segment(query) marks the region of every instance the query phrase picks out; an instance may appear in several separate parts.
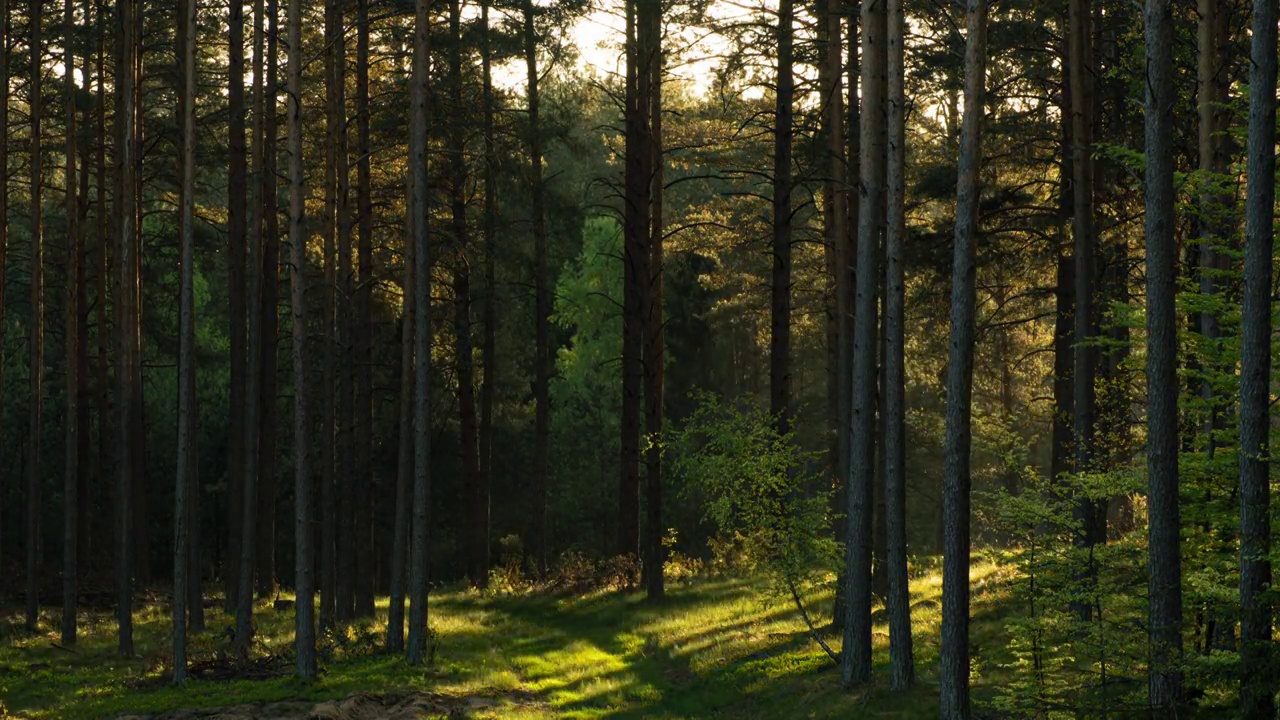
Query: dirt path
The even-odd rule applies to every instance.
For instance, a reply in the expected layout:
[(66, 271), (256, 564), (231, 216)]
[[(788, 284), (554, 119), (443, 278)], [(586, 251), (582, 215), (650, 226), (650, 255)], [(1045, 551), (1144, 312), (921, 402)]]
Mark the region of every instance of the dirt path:
[(339, 700), (315, 703), (298, 701), (236, 706), (223, 708), (178, 710), (157, 715), (123, 715), (118, 720), (256, 720), (268, 718), (283, 720), (415, 720), (444, 717), (460, 719), (498, 716), (493, 714), (501, 708), (516, 705), (529, 707), (539, 704), (530, 693), (512, 693), (489, 697), (461, 697), (424, 693), (409, 695), (386, 695), (358, 694)]

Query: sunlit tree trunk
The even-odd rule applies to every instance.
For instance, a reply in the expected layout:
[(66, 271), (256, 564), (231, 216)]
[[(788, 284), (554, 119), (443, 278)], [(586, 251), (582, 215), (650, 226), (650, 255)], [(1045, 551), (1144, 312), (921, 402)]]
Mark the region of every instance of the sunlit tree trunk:
[(966, 11), (967, 38), (966, 42), (964, 108), (960, 143), (952, 284), (950, 354), (947, 375), (947, 401), (944, 448), (944, 546), (941, 645), (939, 678), (940, 694), (940, 717), (944, 720), (967, 720), (971, 714), (969, 687), (969, 567), (970, 563), (971, 415), (975, 335), (976, 280), (975, 246), (978, 229), (982, 126), (984, 119), (986, 59), (987, 0), (968, 0)]
[(1175, 299), (1177, 277), (1174, 232), (1173, 102), (1175, 98), (1172, 56), (1173, 24), (1169, 0), (1146, 0), (1144, 18), (1147, 77), (1145, 123), (1146, 175), (1145, 220), (1147, 300), (1147, 452), (1150, 572), (1148, 622), (1150, 649), (1149, 690), (1151, 708), (1160, 715), (1171, 715), (1182, 700), (1182, 609), (1179, 518), (1177, 339)]

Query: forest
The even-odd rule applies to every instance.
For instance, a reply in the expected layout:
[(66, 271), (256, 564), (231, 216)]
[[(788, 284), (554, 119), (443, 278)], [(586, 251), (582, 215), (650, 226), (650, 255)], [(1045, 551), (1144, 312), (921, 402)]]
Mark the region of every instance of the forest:
[(1278, 0), (114, 0), (0, 0), (0, 592), (0, 718), (1030, 718), (1276, 718), (1280, 671), (1271, 567), (1274, 404)]

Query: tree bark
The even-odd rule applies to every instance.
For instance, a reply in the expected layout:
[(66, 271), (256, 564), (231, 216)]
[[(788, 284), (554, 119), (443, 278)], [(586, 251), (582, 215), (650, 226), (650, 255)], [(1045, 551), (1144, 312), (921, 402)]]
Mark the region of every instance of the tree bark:
[(1147, 300), (1147, 464), (1149, 488), (1149, 631), (1150, 653), (1149, 688), (1151, 708), (1159, 715), (1171, 714), (1182, 700), (1181, 643), (1182, 600), (1179, 538), (1177, 368), (1177, 351), (1175, 294), (1177, 277), (1174, 232), (1174, 193), (1172, 147), (1174, 89), (1172, 59), (1172, 23), (1169, 0), (1146, 0), (1144, 18), (1147, 72), (1145, 125), (1146, 155), (1146, 215), (1145, 220)]
[(358, 583), (356, 590), (356, 615), (361, 618), (375, 615), (375, 592), (373, 488), (372, 460), (374, 449), (374, 423), (372, 389), (373, 343), (373, 289), (375, 284), (373, 246), (373, 220), (369, 94), (370, 33), (369, 0), (358, 0), (357, 59), (356, 64), (357, 150), (358, 283), (356, 292), (357, 318), (355, 333), (356, 356), (354, 364), (357, 375), (355, 392), (356, 464), (354, 477), (357, 511), (355, 548)]
[(971, 411), (975, 334), (976, 277), (975, 246), (978, 234), (981, 158), (981, 139), (985, 107), (987, 0), (968, 0), (966, 8), (967, 23), (964, 106), (959, 157), (952, 288), (950, 357), (947, 374), (947, 403), (944, 444), (944, 534), (943, 587), (940, 671), (941, 719), (946, 720), (967, 720), (971, 714), (969, 687), (969, 600), (971, 452)]
[[(355, 558), (355, 536), (354, 439), (353, 424), (355, 374), (352, 343), (354, 315), (352, 304), (354, 293), (352, 231), (350, 200), (350, 165), (346, 102), (346, 54), (344, 2), (336, 2), (335, 7), (335, 40), (332, 46), (333, 66), (333, 93), (335, 154), (336, 196), (337, 281), (334, 290), (341, 300), (335, 307), (334, 325), (336, 343), (333, 347), (340, 368), (336, 376), (336, 405), (335, 430), (337, 458), (335, 483), (338, 528), (337, 564), (337, 609), (339, 621), (350, 622), (355, 616), (356, 575)], [(371, 428), (364, 428), (366, 435)]]
[(27, 563), (26, 612), (25, 624), (29, 632), (37, 632), (39, 616), (39, 572), (42, 561), (41, 533), (42, 499), (42, 459), (44, 340), (43, 199), (43, 176), (41, 150), (42, 134), (42, 75), (43, 71), (42, 10), (43, 0), (32, 0), (30, 5), (29, 26), (31, 57), (29, 88), (30, 126), (31, 227), (30, 286), (31, 319), (29, 327), (29, 365), (30, 405), (28, 439), (28, 478), (26, 559)]
[[(0, 0), (0, 68), (0, 168), (8, 168), (9, 156), (9, 145), (8, 130), (9, 126), (10, 78), (9, 62), (11, 30), (8, 0)], [(7, 287), (7, 247), (9, 235), (8, 212), (9, 208), (8, 197), (9, 184), (8, 172), (0, 172), (0, 348), (6, 347), (7, 335), (7, 307), (5, 298)], [(4, 514), (0, 512), (0, 561), (6, 556), (5, 539)], [(4, 407), (4, 363), (0, 361), (0, 407)], [(0, 416), (0, 430), (3, 430), (3, 420)]]
[(794, 24), (794, 0), (780, 0), (778, 7), (776, 92), (775, 97), (772, 217), (772, 245), (770, 361), (770, 413), (774, 417), (779, 436), (789, 433), (791, 421), (791, 290), (792, 195), (793, 191), (792, 164), (794, 109), (794, 60), (793, 56)]
[(535, 351), (534, 374), (535, 420), (534, 514), (532, 533), (532, 548), (540, 577), (547, 573), (547, 536), (548, 457), (550, 434), (549, 384), (551, 375), (550, 322), (551, 309), (545, 212), (539, 85), (537, 54), (537, 38), (534, 21), (535, 6), (532, 0), (524, 0), (524, 50), (527, 74), (527, 96), (529, 119), (529, 143), (532, 223), (535, 247), (534, 273), (535, 297)]
[(1250, 102), (1248, 137), (1246, 227), (1241, 359), (1240, 424), (1240, 532), (1241, 674), (1242, 717), (1252, 720), (1275, 717), (1275, 675), (1271, 655), (1273, 601), (1267, 595), (1271, 580), (1271, 553), (1269, 460), (1272, 282), (1274, 230), (1277, 51), (1277, 6), (1275, 0), (1255, 0), (1253, 4), (1253, 30), (1249, 80)]
[(825, 291), (827, 348), (828, 456), (824, 491), (832, 491), (842, 486), (845, 466), (846, 431), (843, 425), (845, 398), (849, 383), (841, 363), (844, 355), (843, 318), (848, 311), (843, 298), (848, 282), (846, 269), (849, 265), (846, 222), (847, 211), (842, 64), (841, 6), (838, 0), (824, 0), (820, 3), (822, 60), (819, 64), (819, 82), (822, 100), (823, 137), (825, 141), (825, 177), (822, 188), (824, 256), (828, 278)]
[(308, 460), (308, 437), (306, 361), (305, 248), (305, 192), (303, 166), (301, 83), (303, 60), (301, 42), (302, 0), (288, 0), (287, 53), (287, 95), (288, 101), (287, 132), (289, 155), (290, 200), (290, 220), (289, 224), (291, 305), (293, 328), (295, 510), (295, 573), (296, 577), (295, 632), (296, 674), (303, 679), (314, 679), (316, 675), (316, 659), (310, 501), (311, 481)]
[(481, 589), (487, 588), (490, 562), (490, 499), (493, 468), (493, 416), (495, 395), (497, 318), (496, 307), (495, 239), (497, 219), (495, 168), (494, 95), (492, 79), (492, 41), (489, 20), (489, 0), (481, 0), (481, 50), (483, 93), (484, 184), (485, 190), (482, 232), (484, 249), (484, 272), (482, 364), (479, 433), (479, 474), (474, 501), (474, 541), (472, 582)]
[(883, 132), (887, 118), (885, 97), (886, 49), (886, 13), (882, 2), (867, 2), (862, 5), (862, 54), (861, 77), (862, 91), (859, 218), (857, 235), (851, 420), (850, 475), (846, 489), (847, 517), (845, 620), (841, 679), (846, 687), (867, 682), (871, 674), (871, 568), (873, 533), (873, 449), (877, 379), (876, 371), (878, 271), (879, 240), (884, 225), (885, 139)]
[(335, 258), (338, 229), (337, 217), (339, 200), (337, 195), (338, 136), (343, 122), (341, 106), (337, 103), (338, 95), (334, 49), (339, 43), (342, 32), (339, 0), (326, 0), (324, 7), (324, 37), (326, 50), (324, 57), (326, 116), (324, 178), (323, 289), (322, 380), (320, 434), (321, 466), (319, 476), (321, 491), (320, 537), (321, 597), (320, 628), (335, 628), (338, 618), (338, 503), (335, 472), (337, 439), (336, 432), (337, 309), (336, 300), (337, 271)]
[[(401, 325), (401, 355), (399, 413), (398, 468), (395, 495), (392, 551), (390, 559), (390, 593), (386, 647), (388, 652), (395, 653), (404, 652), (405, 591), (410, 525), (410, 508), (415, 455), (413, 423), (416, 410), (414, 385), (416, 373), (414, 355), (416, 325), (414, 319), (417, 294), (414, 273), (414, 209), (407, 206), (405, 218), (406, 233), (405, 238), (402, 320)], [(412, 199), (413, 189), (413, 175), (409, 174), (406, 185), (407, 193)]]
[(905, 206), (905, 118), (906, 114), (904, 45), (905, 23), (902, 0), (887, 0), (888, 100), (887, 185), (885, 310), (884, 397), (883, 418), (885, 503), (888, 594), (886, 603), (889, 612), (891, 689), (901, 690), (910, 686), (914, 680), (906, 535), (905, 368), (904, 340), (905, 324), (904, 248), (906, 237)]
[[(245, 102), (244, 94), (245, 76), (243, 0), (231, 0), (229, 4), (228, 27), (228, 144), (228, 288), (230, 327), (230, 351), (229, 414), (238, 423), (246, 419), (246, 377), (248, 370), (246, 284), (247, 184)], [(228, 611), (235, 610), (240, 588), (239, 567), (243, 535), (243, 512), (245, 488), (244, 432), (231, 431), (227, 440), (228, 454), (228, 550), (223, 570), (226, 607)]]
[(620, 446), (621, 468), (617, 555), (624, 557), (640, 558), (640, 500), (641, 418), (644, 376), (643, 367), (643, 294), (648, 275), (649, 210), (648, 193), (649, 172), (643, 137), (648, 118), (639, 96), (640, 58), (637, 37), (637, 0), (627, 0), (626, 5), (626, 86), (624, 96), (624, 143), (625, 147), (624, 192), (623, 322), (621, 431)]
[(114, 194), (115, 246), (116, 427), (115, 456), (117, 476), (116, 507), (116, 572), (119, 654), (126, 657), (133, 656), (132, 619), (133, 489), (137, 457), (134, 433), (142, 430), (137, 424), (135, 383), (139, 351), (138, 279), (136, 274), (135, 235), (135, 201), (137, 188), (135, 177), (137, 142), (134, 92), (135, 82), (136, 46), (134, 42), (136, 0), (120, 0), (116, 3), (115, 164), (116, 185)]
[(643, 565), (648, 601), (660, 602), (665, 594), (662, 510), (662, 456), (660, 442), (664, 413), (665, 332), (663, 303), (664, 243), (663, 206), (662, 91), (663, 57), (661, 45), (662, 31), (662, 9), (660, 0), (643, 0), (640, 28), (644, 64), (640, 96), (647, 99), (649, 113), (650, 213), (649, 262), (644, 314), (645, 340), (644, 356), (647, 446), (646, 451), (646, 551)]
[(430, 17), (430, 0), (416, 0), (412, 65), (409, 170), (411, 178), (409, 205), (412, 216), (409, 226), (412, 230), (414, 281), (414, 367), (415, 377), (414, 400), (414, 449), (409, 631), (407, 641), (407, 659), (410, 664), (419, 664), (425, 661), (427, 616), (430, 433), (430, 407), (429, 378), (431, 342), (429, 229), (427, 131), (427, 112)]
[[(76, 91), (75, 72), (65, 72), (64, 77), (67, 103), (66, 109), (64, 177), (64, 210), (67, 220), (65, 293), (66, 315), (65, 336), (66, 408), (64, 416), (65, 440), (65, 457), (63, 503), (63, 588), (61, 634), (62, 643), (68, 646), (75, 645), (77, 632), (78, 558), (81, 492), (80, 488), (81, 446), (80, 317), (81, 255), (79, 195), (75, 186), (77, 154)], [(75, 68), (74, 37), (74, 0), (64, 0), (63, 66), (67, 68)]]
[(186, 677), (186, 620), (188, 595), (189, 547), (187, 494), (196, 471), (197, 425), (196, 406), (196, 351), (194, 281), (195, 131), (197, 0), (182, 0), (179, 9), (179, 26), (177, 30), (181, 87), (178, 107), (181, 148), (179, 162), (180, 191), (179, 196), (180, 277), (179, 300), (179, 380), (178, 441), (174, 495), (175, 501), (173, 641), (174, 682), (182, 682)]

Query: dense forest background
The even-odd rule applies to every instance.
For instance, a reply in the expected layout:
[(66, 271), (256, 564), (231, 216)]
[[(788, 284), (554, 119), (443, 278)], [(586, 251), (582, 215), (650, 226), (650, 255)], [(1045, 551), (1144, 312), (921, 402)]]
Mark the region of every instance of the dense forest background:
[[(375, 614), (375, 596), (392, 595), (389, 647), (401, 646), (407, 594), (410, 658), (421, 651), (427, 584), (541, 582), (583, 565), (663, 597), (663, 559), (756, 557), (801, 604), (800, 586), (841, 584), (816, 621), (843, 631), (843, 682), (870, 678), (873, 606), (890, 614), (893, 686), (913, 683), (909, 578), (945, 554), (942, 674), (944, 717), (968, 717), (968, 571), (971, 542), (1015, 568), (1007, 642), (1015, 679), (998, 702), (1010, 714), (1131, 702), (1162, 708), (1236, 687), (1268, 688), (1269, 658), (1269, 465), (1276, 12), (1270, 0), (1126, 0), (796, 3), (417, 1), (0, 0), (0, 557), (0, 568), (33, 631), (42, 606), (63, 606), (62, 639), (75, 642), (74, 602), (126, 608), (143, 589), (174, 588), (175, 612), (196, 627), (211, 595), (237, 616), (236, 643), (247, 654), (254, 600), (318, 592), (321, 628)], [(1260, 689), (1245, 696), (1262, 718), (1275, 699)], [(130, 612), (120, 612), (120, 651), (130, 653)], [(607, 14), (622, 33), (580, 31)], [(613, 69), (580, 62), (583, 55), (617, 57)]]

